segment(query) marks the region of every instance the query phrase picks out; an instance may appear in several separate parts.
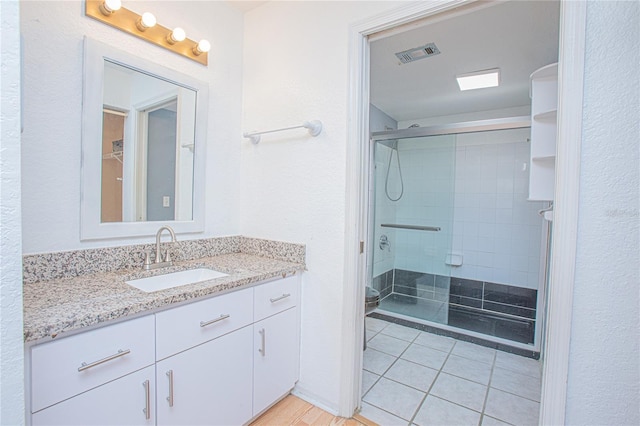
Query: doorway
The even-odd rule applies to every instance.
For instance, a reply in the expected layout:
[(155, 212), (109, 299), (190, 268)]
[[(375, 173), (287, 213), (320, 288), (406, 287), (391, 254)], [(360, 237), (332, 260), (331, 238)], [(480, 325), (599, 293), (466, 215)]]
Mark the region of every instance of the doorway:
[[(552, 286), (553, 282), (561, 279), (572, 283), (573, 271), (572, 262), (566, 262), (575, 256), (575, 236), (572, 232), (577, 214), (577, 178), (574, 171), (579, 170), (579, 147), (581, 123), (583, 63), (586, 9), (582, 3), (562, 3), (560, 29), (558, 134), (560, 141), (556, 163), (556, 197), (563, 200), (555, 207), (555, 237), (550, 272), (551, 290), (548, 303), (554, 308), (549, 318), (547, 345), (544, 351), (546, 357), (541, 404), (541, 421), (561, 424), (564, 413), (564, 399), (556, 396), (563, 395), (567, 366), (567, 353), (566, 337), (570, 330), (571, 284), (562, 288)], [(370, 243), (363, 214), (369, 201), (367, 180), (370, 154), (368, 120), (369, 92), (366, 84), (369, 80), (369, 47), (366, 37), (377, 34), (389, 35), (401, 24), (412, 23), (423, 18), (439, 21), (454, 11), (463, 12), (474, 3), (453, 1), (439, 4), (413, 4), (353, 26), (351, 33), (352, 98), (360, 101), (351, 104), (351, 115), (355, 118), (350, 135), (360, 143), (350, 145), (348, 170), (351, 177), (348, 189), (348, 220), (360, 224), (347, 237), (354, 254), (365, 240)], [(353, 377), (345, 377), (341, 402), (341, 412), (347, 414), (360, 400), (359, 368), (362, 364), (358, 348), (362, 341), (362, 331), (356, 327), (356, 336), (345, 331), (344, 340), (346, 347), (344, 362), (345, 372), (350, 371)], [(363, 255), (348, 259), (346, 275), (348, 282), (361, 283), (346, 294), (347, 302), (353, 301), (355, 322), (360, 321), (365, 310), (360, 307), (363, 296), (362, 286), (368, 268)], [(558, 255), (564, 257), (564, 263), (553, 262)], [(351, 313), (345, 312), (345, 318), (351, 320)]]

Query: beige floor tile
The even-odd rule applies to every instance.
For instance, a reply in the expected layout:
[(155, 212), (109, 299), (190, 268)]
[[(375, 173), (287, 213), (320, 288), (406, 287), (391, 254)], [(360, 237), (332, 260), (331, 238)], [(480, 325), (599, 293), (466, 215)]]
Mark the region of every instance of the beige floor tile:
[(397, 357), (401, 355), (410, 344), (409, 342), (386, 335), (382, 332), (378, 334), (367, 343), (368, 347), (372, 348), (381, 352)]
[(400, 359), (385, 373), (384, 377), (388, 378), (411, 387), (427, 392), (430, 388), (438, 373), (438, 371), (430, 368), (401, 359)]
[(363, 401), (374, 406), (384, 410), (407, 421), (411, 419), (420, 405), (425, 395), (425, 393), (387, 379), (383, 377), (376, 383), (363, 399)]
[(430, 348), (425, 346), (421, 346), (414, 343), (402, 354), (401, 358), (438, 370), (442, 367), (447, 357), (447, 353)]
[(480, 412), (482, 411), (487, 390), (486, 386), (450, 375), (441, 372), (431, 390), (430, 394), (471, 409)]
[(538, 424), (538, 417), (540, 404), (536, 402), (515, 395), (491, 388), (489, 392), (485, 409), (485, 414), (489, 416), (505, 422), (520, 426), (533, 426)]
[(442, 370), (443, 371), (452, 375), (486, 385), (489, 383), (492, 368), (491, 364), (476, 361), (451, 354), (447, 360)]
[(480, 413), (433, 396), (429, 395), (415, 417), (413, 423), (420, 426), (430, 426), (434, 425), (443, 426), (453, 426), (457, 425), (464, 426), (478, 425), (481, 417)]

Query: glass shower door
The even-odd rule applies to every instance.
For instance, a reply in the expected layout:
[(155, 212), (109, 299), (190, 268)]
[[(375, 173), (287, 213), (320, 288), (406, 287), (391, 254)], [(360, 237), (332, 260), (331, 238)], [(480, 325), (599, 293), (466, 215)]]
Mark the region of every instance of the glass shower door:
[(389, 313), (447, 325), (451, 265), (457, 262), (456, 253), (452, 252), (455, 169), (455, 135), (445, 135), (378, 141), (374, 143), (373, 202), (372, 286), (381, 293), (380, 309)]

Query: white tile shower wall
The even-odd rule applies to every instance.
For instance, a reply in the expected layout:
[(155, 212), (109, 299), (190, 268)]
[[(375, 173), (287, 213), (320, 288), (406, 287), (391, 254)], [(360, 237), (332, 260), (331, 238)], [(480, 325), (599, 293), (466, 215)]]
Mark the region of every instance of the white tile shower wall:
[[(446, 254), (450, 249), (453, 230), (452, 226), (455, 179), (455, 136), (436, 136), (438, 137), (420, 138), (403, 141), (399, 148), (404, 190), (402, 198), (396, 202), (396, 220), (397, 224), (431, 226), (442, 228), (439, 232), (400, 229), (396, 231), (397, 247), (395, 261), (395, 268), (442, 275), (449, 275), (449, 268), (444, 262)], [(394, 179), (398, 176), (393, 174)]]
[(527, 167), (529, 152), (529, 128), (457, 135), (456, 146), (455, 201), (452, 251), (463, 253), (463, 266), (453, 268), (452, 275), (459, 277), (537, 289), (539, 280), (540, 248), (543, 227), (542, 219), (537, 212), (545, 205), (541, 202), (527, 201), (528, 173)]

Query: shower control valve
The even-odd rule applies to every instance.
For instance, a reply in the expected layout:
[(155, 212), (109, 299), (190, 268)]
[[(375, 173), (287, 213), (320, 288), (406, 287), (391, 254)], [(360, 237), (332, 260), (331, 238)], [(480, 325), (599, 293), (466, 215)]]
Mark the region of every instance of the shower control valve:
[(379, 241), (379, 246), (380, 250), (388, 250), (390, 253), (391, 249), (391, 245), (390, 242), (388, 238), (384, 233), (380, 238)]

